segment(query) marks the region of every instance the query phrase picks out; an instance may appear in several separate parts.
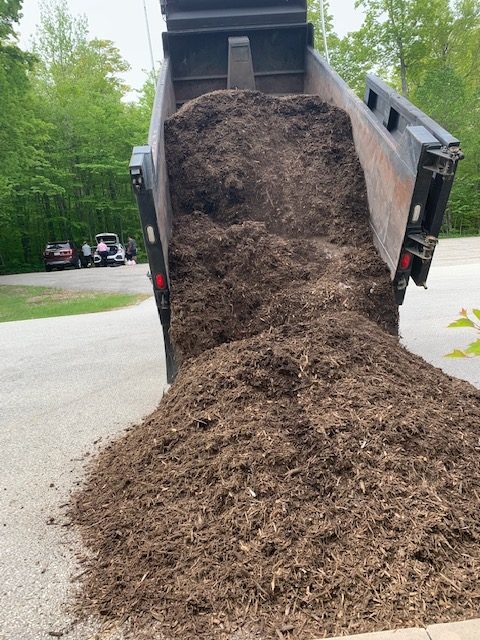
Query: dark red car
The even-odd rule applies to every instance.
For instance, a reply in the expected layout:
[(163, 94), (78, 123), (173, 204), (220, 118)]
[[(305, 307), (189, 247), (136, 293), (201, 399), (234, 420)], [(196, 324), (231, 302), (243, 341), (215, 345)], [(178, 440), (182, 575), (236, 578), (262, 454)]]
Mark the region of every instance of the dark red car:
[(48, 272), (55, 268), (55, 269), (62, 270), (66, 267), (81, 268), (81, 263), (79, 249), (71, 242), (67, 240), (65, 241), (56, 241), (48, 243), (44, 252), (44, 260), (45, 270)]

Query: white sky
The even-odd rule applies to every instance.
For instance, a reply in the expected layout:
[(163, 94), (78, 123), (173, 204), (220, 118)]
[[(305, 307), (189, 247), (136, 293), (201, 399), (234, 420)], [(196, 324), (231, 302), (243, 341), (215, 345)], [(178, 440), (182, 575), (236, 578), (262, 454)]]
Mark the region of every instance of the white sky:
[[(140, 88), (145, 80), (145, 74), (151, 67), (143, 6), (143, 0), (67, 0), (72, 14), (85, 14), (88, 19), (91, 37), (112, 40), (130, 65), (132, 70), (124, 77), (131, 88)], [(354, 8), (354, 0), (330, 0), (330, 8), (333, 14), (335, 30), (340, 37), (360, 27), (362, 20), (362, 13)], [(23, 18), (20, 25), (20, 42), (23, 47), (29, 46), (39, 20), (39, 0), (23, 0)], [(161, 13), (159, 0), (146, 0), (155, 59), (156, 63), (162, 59), (162, 49), (161, 32), (165, 28)]]

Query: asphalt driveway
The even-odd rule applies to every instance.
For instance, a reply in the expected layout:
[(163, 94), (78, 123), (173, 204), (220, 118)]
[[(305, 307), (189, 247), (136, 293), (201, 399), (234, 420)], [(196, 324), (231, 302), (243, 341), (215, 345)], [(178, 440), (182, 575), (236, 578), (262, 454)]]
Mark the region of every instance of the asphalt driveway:
[(70, 630), (69, 618), (62, 606), (68, 599), (70, 576), (82, 570), (75, 568), (74, 547), (69, 530), (61, 526), (65, 521), (61, 508), (82, 472), (84, 454), (118, 433), (154, 410), (161, 399), (165, 383), (162, 335), (154, 301), (152, 297), (140, 305), (106, 313), (35, 320), (0, 324), (0, 404), (1, 408), (0, 423), (0, 639), (5, 640), (46, 640), (51, 632), (63, 632), (68, 639), (86, 640), (93, 636), (88, 626)]
[(433, 265), (429, 278), (427, 291), (414, 286), (409, 286), (404, 304), (400, 310), (400, 331), (403, 343), (411, 351), (451, 375), (469, 381), (480, 389), (480, 358), (458, 359), (448, 359), (443, 356), (455, 348), (463, 348), (476, 338), (471, 329), (449, 329), (448, 325), (458, 318), (459, 309), (480, 308), (480, 237), (469, 238), (441, 240), (435, 256)]
[(26, 285), (52, 287), (70, 290), (84, 290), (129, 293), (152, 293), (152, 287), (147, 275), (149, 268), (147, 264), (140, 264), (133, 266), (122, 266), (102, 268), (70, 269), (62, 271), (43, 272), (0, 276), (0, 285)]

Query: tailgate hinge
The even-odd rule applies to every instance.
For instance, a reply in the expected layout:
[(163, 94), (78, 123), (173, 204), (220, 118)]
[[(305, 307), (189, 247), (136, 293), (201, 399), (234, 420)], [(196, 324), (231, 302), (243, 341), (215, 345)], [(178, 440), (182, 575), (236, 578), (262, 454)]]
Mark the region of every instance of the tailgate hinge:
[(424, 165), (424, 168), (438, 174), (446, 176), (449, 175), (454, 175), (458, 161), (464, 158), (464, 155), (458, 147), (453, 147), (449, 148), (445, 147), (427, 149), (427, 164)]
[(408, 240), (405, 249), (409, 252), (423, 260), (431, 260), (435, 249), (438, 243), (438, 238), (421, 232), (414, 232), (416, 233), (411, 233), (407, 236)]

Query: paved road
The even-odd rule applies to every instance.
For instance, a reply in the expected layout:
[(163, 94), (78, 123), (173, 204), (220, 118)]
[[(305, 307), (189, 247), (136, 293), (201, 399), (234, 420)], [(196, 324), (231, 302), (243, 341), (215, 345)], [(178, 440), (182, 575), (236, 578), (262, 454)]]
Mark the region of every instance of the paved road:
[(113, 292), (140, 293), (151, 293), (152, 287), (149, 280), (146, 276), (148, 269), (148, 265), (141, 264), (134, 266), (128, 266), (101, 268), (90, 268), (77, 270), (71, 269), (62, 271), (42, 272), (26, 274), (20, 274), (5, 276), (0, 276), (0, 284), (43, 286), (77, 290), (91, 290)]
[(474, 335), (470, 329), (448, 329), (448, 324), (458, 317), (458, 311), (462, 308), (480, 308), (480, 237), (472, 238), (442, 240), (437, 250), (429, 278), (427, 291), (410, 285), (400, 312), (400, 330), (404, 344), (412, 351), (451, 375), (469, 381), (480, 389), (480, 358), (461, 360), (447, 359), (443, 356), (454, 348), (462, 348), (474, 339)]
[(434, 260), (434, 267), (457, 265), (478, 264), (480, 261), (480, 236), (473, 237), (452, 239), (441, 239), (436, 250)]
[[(68, 494), (83, 467), (82, 454), (92, 449), (94, 441), (114, 435), (154, 410), (161, 398), (165, 381), (161, 331), (154, 303), (152, 298), (137, 306), (107, 313), (0, 324), (0, 404), (1, 408), (0, 423), (0, 639), (5, 640), (47, 640), (48, 632), (68, 629), (68, 619), (61, 607), (67, 599), (70, 572), (75, 571), (68, 531), (57, 524), (47, 525), (50, 516), (61, 522), (59, 506), (66, 502)], [(86, 629), (76, 629), (65, 637), (85, 640), (91, 636)]]

